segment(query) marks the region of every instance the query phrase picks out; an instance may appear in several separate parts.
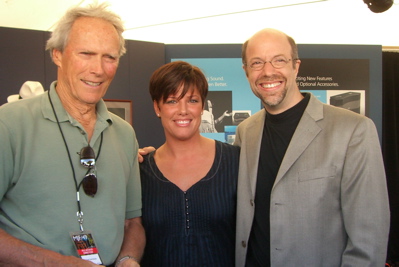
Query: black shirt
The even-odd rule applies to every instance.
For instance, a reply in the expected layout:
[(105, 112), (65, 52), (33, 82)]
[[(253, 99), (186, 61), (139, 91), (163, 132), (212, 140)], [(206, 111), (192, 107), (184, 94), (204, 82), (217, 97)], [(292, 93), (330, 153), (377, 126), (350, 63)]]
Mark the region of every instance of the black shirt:
[(310, 94), (306, 94), (304, 99), (293, 107), (279, 114), (273, 115), (267, 112), (265, 121), (261, 145), (257, 178), (255, 200), (255, 214), (249, 240), (247, 256), (246, 262), (246, 266), (251, 267), (259, 266), (263, 267), (270, 266), (270, 200), (272, 188), (280, 166), (286, 151), (297, 126), (310, 99)]

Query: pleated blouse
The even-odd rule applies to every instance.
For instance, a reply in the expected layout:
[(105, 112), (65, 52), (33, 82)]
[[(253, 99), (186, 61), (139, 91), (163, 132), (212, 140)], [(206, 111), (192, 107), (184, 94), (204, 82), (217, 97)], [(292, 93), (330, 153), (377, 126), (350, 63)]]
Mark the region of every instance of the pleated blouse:
[(216, 140), (216, 150), (214, 162), (208, 174), (186, 191), (182, 190), (162, 175), (154, 160), (154, 152), (146, 156), (144, 162), (140, 164), (143, 202), (142, 215), (143, 223), (146, 233), (146, 246), (141, 266), (230, 266), (234, 266), (237, 179), (238, 175), (239, 148)]

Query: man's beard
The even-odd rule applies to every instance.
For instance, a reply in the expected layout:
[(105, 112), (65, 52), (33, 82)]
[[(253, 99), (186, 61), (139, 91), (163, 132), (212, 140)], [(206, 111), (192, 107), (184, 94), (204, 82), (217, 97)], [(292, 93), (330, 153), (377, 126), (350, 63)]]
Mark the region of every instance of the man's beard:
[(263, 104), (271, 107), (275, 107), (279, 105), (285, 98), (287, 93), (287, 87), (284, 87), (283, 91), (274, 92), (269, 94), (263, 95), (262, 100)]
[(284, 99), (286, 96), (288, 90), (287, 85), (287, 81), (283, 76), (279, 75), (273, 75), (268, 77), (264, 77), (261, 81), (256, 83), (257, 84), (270, 81), (270, 82), (278, 80), (283, 80), (285, 85), (285, 86), (282, 91), (278, 91), (267, 93), (269, 92), (263, 92), (263, 95), (261, 92), (257, 92), (257, 95), (261, 100), (263, 104), (271, 107), (275, 107), (279, 105)]

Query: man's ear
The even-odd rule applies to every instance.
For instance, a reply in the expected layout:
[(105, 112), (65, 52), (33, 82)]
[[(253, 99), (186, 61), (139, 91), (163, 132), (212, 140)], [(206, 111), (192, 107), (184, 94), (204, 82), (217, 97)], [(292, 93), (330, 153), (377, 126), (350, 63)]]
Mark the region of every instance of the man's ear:
[(61, 67), (62, 63), (61, 65), (62, 59), (62, 52), (56, 49), (53, 49), (52, 52), (52, 59), (55, 64), (59, 67)]
[(301, 64), (301, 60), (297, 59), (295, 63), (296, 74), (298, 74), (300, 65)]
[(248, 77), (248, 73), (245, 65), (242, 65), (242, 67), (246, 75), (246, 77)]

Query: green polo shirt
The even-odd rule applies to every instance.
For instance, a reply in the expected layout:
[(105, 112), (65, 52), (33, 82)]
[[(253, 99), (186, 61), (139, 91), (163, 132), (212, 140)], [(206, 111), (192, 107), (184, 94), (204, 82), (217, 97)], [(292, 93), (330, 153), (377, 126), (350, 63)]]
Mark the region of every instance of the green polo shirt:
[[(36, 97), (7, 104), (0, 107), (0, 228), (17, 238), (34, 245), (55, 251), (65, 255), (77, 255), (70, 236), (70, 232), (79, 231), (79, 224), (77, 220), (77, 195), (73, 174), (74, 170), (79, 184), (88, 170), (80, 164), (78, 152), (88, 144), (87, 134), (81, 124), (74, 119), (65, 111), (55, 90), (56, 83), (54, 81), (49, 92), (69, 150), (73, 166), (72, 170), (66, 148), (49, 101), (48, 92)], [(98, 191), (94, 198), (88, 196), (80, 188), (80, 200), (84, 223), (84, 230), (91, 230), (104, 264), (111, 264), (117, 257), (123, 240), (124, 228), (124, 220), (141, 216), (141, 189), (137, 156), (138, 146), (134, 130), (128, 123), (117, 116), (108, 112), (104, 102), (100, 101), (97, 105), (97, 121), (90, 143), (97, 156), (102, 132), (103, 136), (101, 152), (96, 163), (98, 184)]]

